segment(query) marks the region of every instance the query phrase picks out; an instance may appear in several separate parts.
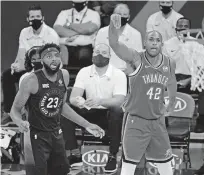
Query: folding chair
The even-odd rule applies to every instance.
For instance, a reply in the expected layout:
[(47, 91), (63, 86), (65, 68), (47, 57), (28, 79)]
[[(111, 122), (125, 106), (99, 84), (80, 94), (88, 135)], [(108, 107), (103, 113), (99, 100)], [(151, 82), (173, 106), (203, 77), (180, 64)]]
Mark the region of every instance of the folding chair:
[[(186, 165), (186, 169), (187, 167), (189, 162), (189, 166), (191, 169), (191, 162), (189, 150), (190, 140), (191, 125), (195, 107), (195, 103), (193, 98), (190, 95), (182, 93), (177, 92), (176, 98), (176, 102), (174, 107), (174, 111), (171, 115), (167, 117), (167, 129), (169, 136), (172, 148), (177, 148), (182, 149), (184, 150), (183, 161)], [(168, 94), (166, 93), (165, 97), (165, 101), (168, 102)]]

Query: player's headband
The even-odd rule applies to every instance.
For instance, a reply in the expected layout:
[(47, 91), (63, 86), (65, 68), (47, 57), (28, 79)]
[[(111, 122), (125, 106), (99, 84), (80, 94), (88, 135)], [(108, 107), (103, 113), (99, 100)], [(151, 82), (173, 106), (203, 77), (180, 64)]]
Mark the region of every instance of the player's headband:
[(42, 58), (48, 53), (53, 51), (54, 52), (60, 53), (59, 50), (53, 47), (49, 48), (48, 48), (44, 50), (41, 54), (41, 58)]

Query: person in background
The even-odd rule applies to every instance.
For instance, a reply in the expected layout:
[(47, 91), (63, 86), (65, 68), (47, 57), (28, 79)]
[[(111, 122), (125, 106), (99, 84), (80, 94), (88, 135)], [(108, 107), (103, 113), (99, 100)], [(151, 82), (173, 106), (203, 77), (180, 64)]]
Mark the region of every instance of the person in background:
[[(140, 32), (135, 29), (128, 24), (130, 17), (130, 11), (129, 7), (125, 4), (119, 3), (121, 4), (117, 4), (115, 8), (113, 13), (116, 14), (120, 14), (122, 17), (121, 25), (122, 25), (120, 29), (120, 34), (119, 41), (131, 48), (135, 49), (139, 52), (142, 51), (143, 47), (142, 42), (142, 38)], [(123, 71), (127, 74), (128, 69), (127, 66), (126, 62), (120, 59), (115, 53), (111, 47), (111, 54), (110, 63), (117, 68)], [(95, 45), (98, 45), (100, 43), (104, 43), (108, 45), (109, 45), (109, 39), (108, 41), (109, 36), (108, 34), (109, 26), (106, 27), (102, 28), (101, 28), (97, 34), (95, 42)]]
[(19, 46), (17, 55), (15, 61), (11, 64), (11, 68), (10, 68), (6, 70), (2, 73), (2, 83), (3, 97), (4, 99), (3, 104), (4, 112), (5, 112), (2, 116), (1, 124), (3, 125), (7, 125), (11, 120), (9, 115), (16, 93), (16, 88), (15, 84), (19, 82), (20, 77), (25, 73), (26, 73), (24, 65), (25, 59), (25, 55), (28, 50), (34, 46), (41, 46), (47, 43), (52, 43), (59, 44), (59, 39), (58, 35), (55, 31), (55, 30), (48, 26), (44, 21), (44, 15), (42, 10), (40, 6), (38, 5), (33, 5), (28, 8), (27, 17), (26, 19), (28, 23), (29, 27), (23, 28), (20, 33), (19, 40)]
[(184, 54), (182, 54), (181, 47), (187, 42), (189, 42), (185, 40), (190, 39), (194, 39), (193, 36), (192, 38), (188, 32), (188, 31), (191, 27), (191, 23), (189, 19), (187, 18), (181, 17), (183, 18), (178, 19), (176, 25), (176, 33), (177, 35), (168, 40), (164, 42), (163, 50), (162, 52), (171, 59), (173, 59), (174, 60), (176, 64), (176, 68), (175, 71), (178, 87), (178, 91), (181, 92), (189, 94), (193, 93), (192, 92), (190, 89), (191, 85), (191, 73), (190, 68), (188, 65)]
[(82, 67), (86, 66), (91, 65), (91, 61), (93, 49), (93, 46), (95, 38), (97, 32), (100, 27), (100, 17), (98, 13), (88, 8), (87, 5), (88, 1), (84, 0), (73, 0), (72, 2), (73, 8), (68, 9), (66, 10), (62, 10), (59, 14), (55, 22), (53, 27), (60, 37), (60, 42), (62, 51), (63, 50), (67, 50), (68, 48), (68, 52), (67, 59), (63, 61), (64, 67), (67, 67), (69, 61), (69, 66), (78, 66)]
[(182, 17), (184, 16), (180, 14), (173, 9), (173, 3), (175, 2), (168, 0), (164, 0), (166, 1), (159, 1), (159, 5), (160, 11), (153, 14), (148, 18), (146, 26), (146, 32), (149, 32), (155, 30), (161, 33), (164, 42), (175, 36), (176, 36), (176, 30), (175, 32), (176, 24), (177, 20)]
[(101, 18), (101, 28), (109, 25), (110, 21), (110, 17), (112, 14), (116, 6), (121, 3), (125, 3), (125, 1), (92, 1), (91, 0), (93, 9), (99, 13)]
[[(110, 64), (110, 47), (105, 44), (101, 43), (95, 46), (92, 60), (93, 64), (90, 66), (82, 68), (77, 75), (75, 83), (70, 96), (70, 102), (74, 107), (77, 112), (87, 120), (94, 123), (99, 125), (106, 131), (106, 135), (102, 141), (106, 138), (110, 138), (109, 154), (108, 161), (105, 167), (105, 172), (113, 172), (117, 170), (117, 161), (116, 157), (119, 149), (121, 138), (121, 129), (122, 125), (123, 113), (121, 106), (124, 101), (126, 95), (127, 87), (127, 80), (125, 74), (120, 70), (116, 68)], [(67, 120), (67, 123), (63, 122), (65, 124), (63, 130), (65, 134), (66, 150), (71, 152), (71, 156), (69, 158), (71, 166), (74, 163), (78, 163), (82, 161), (80, 152), (78, 148), (75, 132), (75, 124)]]

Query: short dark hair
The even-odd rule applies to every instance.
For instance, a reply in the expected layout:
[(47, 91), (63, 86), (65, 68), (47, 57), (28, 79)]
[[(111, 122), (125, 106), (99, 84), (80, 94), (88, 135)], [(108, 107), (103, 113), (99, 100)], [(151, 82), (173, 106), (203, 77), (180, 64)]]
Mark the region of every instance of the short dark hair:
[(27, 14), (27, 17), (29, 17), (29, 12), (33, 10), (33, 11), (38, 10), (40, 10), (43, 17), (44, 15), (41, 7), (38, 3), (38, 5), (34, 4), (35, 5), (29, 6)]
[(26, 52), (25, 57), (25, 63), (24, 63), (26, 71), (28, 72), (32, 71), (33, 67), (31, 63), (32, 63), (31, 60), (34, 55), (39, 53), (40, 46), (35, 46), (33, 47)]
[(191, 28), (191, 23), (190, 19), (189, 19), (185, 17), (182, 17), (178, 19), (176, 23), (176, 27), (178, 25), (179, 21), (183, 20), (187, 20), (189, 23), (189, 28)]
[(56, 48), (60, 53), (60, 47), (57, 45), (53, 43), (48, 43), (40, 47), (39, 52), (40, 57), (41, 57), (42, 52), (49, 48)]

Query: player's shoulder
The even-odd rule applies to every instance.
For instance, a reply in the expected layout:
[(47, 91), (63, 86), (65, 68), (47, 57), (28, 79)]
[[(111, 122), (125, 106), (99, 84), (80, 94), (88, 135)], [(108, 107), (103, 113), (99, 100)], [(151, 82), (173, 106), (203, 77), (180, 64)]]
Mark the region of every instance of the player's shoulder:
[(171, 66), (171, 69), (175, 69), (176, 65), (175, 60), (170, 58), (169, 56), (165, 55), (163, 55), (163, 58), (166, 59), (167, 65), (168, 63), (170, 68)]
[(66, 84), (67, 86), (69, 82), (69, 72), (65, 69), (61, 69), (62, 74), (65, 82)]
[(31, 92), (35, 91), (38, 86), (38, 81), (37, 77), (35, 73), (30, 73), (30, 74), (23, 78), (21, 82), (20, 87), (21, 89), (26, 90)]

